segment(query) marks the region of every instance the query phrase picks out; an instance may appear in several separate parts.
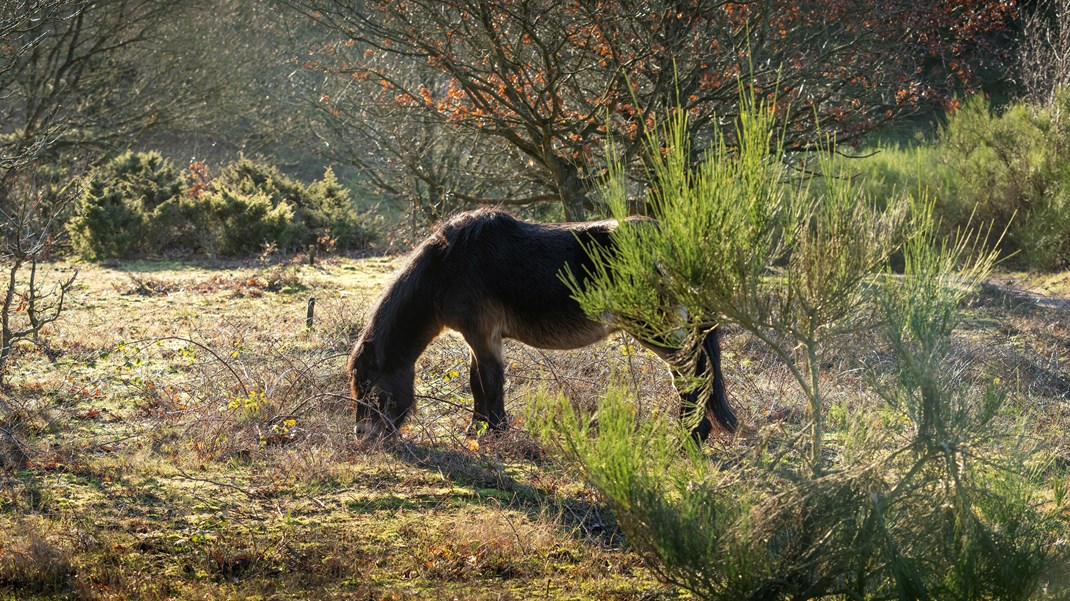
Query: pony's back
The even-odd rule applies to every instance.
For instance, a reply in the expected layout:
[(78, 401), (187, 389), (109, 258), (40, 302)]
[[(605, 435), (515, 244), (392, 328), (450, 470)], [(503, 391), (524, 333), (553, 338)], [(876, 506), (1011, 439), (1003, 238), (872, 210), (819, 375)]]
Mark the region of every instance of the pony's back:
[(487, 330), (491, 321), (499, 324), (499, 334), (504, 338), (513, 338), (539, 348), (574, 348), (588, 344), (605, 335), (605, 327), (589, 320), (571, 294), (563, 278), (567, 271), (582, 279), (592, 268), (592, 261), (586, 249), (592, 245), (607, 246), (616, 221), (605, 221), (574, 224), (544, 225), (521, 222), (505, 212), (484, 210), (464, 214), (440, 228), (443, 245), (436, 270), (437, 279), (435, 303), (437, 311), (446, 325), (462, 332)]

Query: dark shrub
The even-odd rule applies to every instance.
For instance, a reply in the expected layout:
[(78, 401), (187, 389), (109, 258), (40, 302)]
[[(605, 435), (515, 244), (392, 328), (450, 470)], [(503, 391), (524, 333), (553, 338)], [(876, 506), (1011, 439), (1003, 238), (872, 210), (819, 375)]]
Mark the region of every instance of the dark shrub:
[(243, 158), (224, 169), (216, 182), (237, 194), (252, 195), (260, 194), (269, 200), (273, 208), (285, 203), (293, 208), (293, 221), (289, 239), (276, 241), (279, 248), (285, 250), (303, 250), (311, 246), (328, 244), (338, 250), (349, 250), (367, 247), (375, 238), (367, 219), (358, 214), (346, 188), (339, 184), (332, 169), (327, 168), (322, 179), (306, 187), (286, 176), (273, 166)]
[(233, 256), (259, 252), (268, 246), (284, 251), (301, 251), (314, 247), (321, 251), (363, 249), (375, 240), (373, 219), (357, 212), (347, 189), (340, 184), (329, 167), (321, 180), (306, 186), (282, 174), (277, 168), (244, 157), (226, 167), (214, 179), (202, 162), (191, 168), (189, 180), (185, 182), (178, 171), (156, 152), (127, 152), (98, 168), (91, 177), (68, 225), (74, 251), (87, 259), (119, 258), (136, 254), (171, 252), (193, 252)]
[(285, 201), (273, 203), (271, 197), (261, 192), (247, 194), (221, 186), (216, 190), (204, 195), (196, 204), (205, 215), (211, 240), (211, 249), (219, 254), (231, 256), (258, 252), (266, 245), (275, 245), (281, 248), (287, 247), (291, 240), (294, 227), (292, 223), (294, 212), (290, 204)]
[(179, 225), (170, 217), (181, 191), (180, 173), (158, 153), (127, 151), (103, 165), (93, 172), (76, 204), (75, 213), (67, 225), (73, 249), (81, 256), (92, 259), (120, 257), (133, 253), (154, 252), (161, 250), (173, 236), (168, 230)]
[(309, 203), (304, 210), (304, 220), (312, 239), (306, 242), (323, 246), (327, 238), (331, 246), (338, 250), (350, 250), (366, 248), (376, 241), (376, 223), (370, 214), (358, 214), (346, 188), (339, 184), (332, 169), (328, 167), (322, 179), (314, 182), (307, 188)]

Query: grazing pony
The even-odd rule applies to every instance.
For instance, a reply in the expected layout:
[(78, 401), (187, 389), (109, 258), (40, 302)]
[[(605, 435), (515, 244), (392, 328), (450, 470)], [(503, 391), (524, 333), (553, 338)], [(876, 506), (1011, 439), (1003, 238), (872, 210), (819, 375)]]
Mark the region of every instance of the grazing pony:
[[(473, 427), (482, 421), (492, 430), (505, 430), (503, 339), (513, 339), (541, 349), (571, 349), (589, 345), (607, 337), (616, 328), (587, 317), (562, 279), (562, 273), (573, 273), (582, 287), (594, 263), (587, 249), (597, 246), (612, 252), (611, 232), (618, 226), (616, 220), (548, 225), (525, 223), (499, 210), (478, 210), (460, 214), (444, 223), (412, 252), (406, 264), (375, 306), (350, 355), (347, 366), (352, 396), (356, 402), (358, 427), (363, 431), (383, 433), (398, 430), (414, 405), (415, 362), (424, 350), (445, 327), (458, 331), (471, 348), (470, 383), (474, 401)], [(697, 333), (695, 347), (691, 351), (641, 342), (668, 363), (677, 382), (691, 375), (706, 384), (683, 391), (681, 416), (690, 424), (704, 395), (703, 416), (691, 433), (701, 443), (713, 429), (712, 416), (728, 431), (735, 431), (737, 419), (727, 403), (721, 370), (721, 355), (717, 327)]]

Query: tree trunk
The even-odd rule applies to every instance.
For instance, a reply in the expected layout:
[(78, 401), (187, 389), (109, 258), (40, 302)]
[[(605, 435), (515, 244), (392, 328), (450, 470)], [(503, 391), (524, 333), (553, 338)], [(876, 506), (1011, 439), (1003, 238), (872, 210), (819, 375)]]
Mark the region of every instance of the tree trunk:
[(580, 175), (578, 167), (573, 163), (555, 156), (551, 160), (549, 165), (564, 210), (566, 221), (583, 221), (586, 217), (586, 210), (588, 203), (586, 184)]

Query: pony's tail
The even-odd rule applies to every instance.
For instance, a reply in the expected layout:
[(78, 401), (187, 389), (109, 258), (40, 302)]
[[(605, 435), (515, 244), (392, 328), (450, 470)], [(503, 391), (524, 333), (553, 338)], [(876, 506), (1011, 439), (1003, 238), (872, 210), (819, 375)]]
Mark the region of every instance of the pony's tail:
[(702, 343), (702, 351), (699, 361), (708, 360), (711, 379), (710, 385), (712, 388), (708, 402), (707, 410), (713, 413), (716, 420), (729, 432), (736, 432), (738, 425), (738, 419), (728, 402), (725, 388), (721, 362), (720, 336), (719, 327), (715, 327), (707, 333)]

